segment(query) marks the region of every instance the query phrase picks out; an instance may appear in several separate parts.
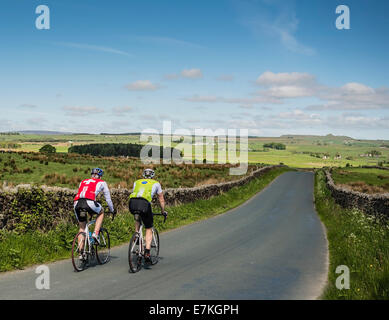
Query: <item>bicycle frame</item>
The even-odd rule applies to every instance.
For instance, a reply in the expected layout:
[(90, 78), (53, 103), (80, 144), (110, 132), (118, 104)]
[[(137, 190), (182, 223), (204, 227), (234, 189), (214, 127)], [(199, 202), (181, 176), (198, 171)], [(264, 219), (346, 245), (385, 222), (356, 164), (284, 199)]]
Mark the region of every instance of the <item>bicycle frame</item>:
[[(138, 272), (142, 267), (142, 260), (145, 254), (145, 237), (143, 236), (143, 232), (144, 224), (141, 218), (139, 220), (136, 216), (135, 218), (139, 223), (139, 230), (134, 232), (131, 238), (130, 245), (128, 252), (128, 258), (130, 269), (133, 273)], [(158, 231), (155, 227), (151, 227), (151, 246), (150, 250), (151, 256), (149, 261), (152, 266), (158, 263), (159, 257), (159, 250), (160, 246), (159, 235)], [(152, 215), (164, 216), (164, 223), (166, 220), (167, 214), (154, 214)]]
[[(140, 250), (139, 254), (143, 256), (144, 255), (145, 241), (144, 237), (143, 236), (143, 222), (141, 222), (141, 224), (138, 232), (137, 232), (139, 240), (139, 244)], [(151, 227), (152, 233), (152, 241), (154, 241), (154, 244), (157, 246), (155, 234), (154, 230), (154, 226), (152, 229)], [(133, 250), (133, 247), (130, 249)], [(134, 245), (135, 247), (135, 244)]]
[[(81, 253), (85, 253), (89, 255), (93, 255), (93, 245), (92, 240), (89, 233), (89, 226), (95, 223), (96, 221), (97, 220), (93, 220), (89, 222), (88, 222), (86, 226), (85, 231), (86, 236), (84, 241), (83, 252)], [(85, 249), (87, 246), (88, 243), (89, 251), (86, 251)]]

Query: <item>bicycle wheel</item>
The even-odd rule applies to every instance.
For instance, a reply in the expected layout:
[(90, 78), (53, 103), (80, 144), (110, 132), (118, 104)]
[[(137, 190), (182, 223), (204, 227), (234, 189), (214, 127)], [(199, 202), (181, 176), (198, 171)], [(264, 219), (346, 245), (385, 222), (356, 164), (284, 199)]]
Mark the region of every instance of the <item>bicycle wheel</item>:
[(151, 264), (154, 265), (158, 263), (159, 257), (159, 251), (160, 245), (159, 238), (159, 234), (157, 230), (158, 229), (153, 228), (153, 235), (152, 239), (150, 252)]
[(141, 269), (142, 261), (142, 254), (140, 251), (140, 242), (139, 235), (138, 233), (134, 233), (131, 239), (129, 246), (128, 257), (130, 269), (133, 273), (137, 272)]
[(99, 236), (100, 240), (100, 244), (95, 246), (96, 257), (99, 264), (104, 264), (108, 262), (110, 257), (110, 239), (108, 231), (105, 228), (101, 228), (100, 231)]
[[(87, 264), (88, 260), (89, 245), (88, 241), (85, 241), (86, 237), (86, 233), (84, 232), (79, 232), (74, 238), (72, 246), (72, 262), (74, 269), (78, 272), (83, 271), (85, 268)], [(81, 251), (80, 247), (82, 243), (82, 249)]]

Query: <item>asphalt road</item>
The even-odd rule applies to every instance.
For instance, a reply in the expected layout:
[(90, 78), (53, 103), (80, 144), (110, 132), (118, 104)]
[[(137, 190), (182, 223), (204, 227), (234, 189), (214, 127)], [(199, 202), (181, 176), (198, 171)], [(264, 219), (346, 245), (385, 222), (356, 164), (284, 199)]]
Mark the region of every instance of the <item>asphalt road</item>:
[(313, 174), (309, 172), (289, 172), (280, 176), (264, 190), (241, 206), (222, 215), (171, 231), (161, 234), (160, 260), (158, 264), (135, 274), (129, 273), (127, 258), (128, 245), (117, 247), (111, 250), (112, 260), (104, 266), (97, 265), (79, 273), (74, 272), (70, 259), (48, 265), (50, 272), (50, 289), (37, 289), (35, 283), (37, 276), (36, 267), (0, 275), (0, 299), (180, 299), (315, 299), (320, 295), (326, 282), (328, 266), (328, 250), (324, 229), (315, 211), (313, 201)]

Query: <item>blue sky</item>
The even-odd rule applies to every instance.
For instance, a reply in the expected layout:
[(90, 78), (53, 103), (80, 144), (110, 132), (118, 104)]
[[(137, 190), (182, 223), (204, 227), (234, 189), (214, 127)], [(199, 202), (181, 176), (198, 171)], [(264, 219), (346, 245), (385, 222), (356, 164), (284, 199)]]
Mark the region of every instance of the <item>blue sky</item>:
[[(389, 139), (389, 65), (388, 61), (389, 51), (389, 1), (278, 0), (158, 1), (91, 1), (60, 1), (2, 0), (0, 14), (0, 112), (0, 131), (17, 130), (52, 130), (78, 132), (134, 132), (149, 128), (162, 129), (162, 120), (171, 120), (173, 128), (248, 129), (251, 135), (274, 136), (285, 134), (334, 134), (351, 136), (356, 138)], [(335, 27), (336, 7), (342, 3), (350, 7), (351, 30), (339, 30)], [(42, 3), (50, 8), (50, 30), (37, 30), (35, 8)]]

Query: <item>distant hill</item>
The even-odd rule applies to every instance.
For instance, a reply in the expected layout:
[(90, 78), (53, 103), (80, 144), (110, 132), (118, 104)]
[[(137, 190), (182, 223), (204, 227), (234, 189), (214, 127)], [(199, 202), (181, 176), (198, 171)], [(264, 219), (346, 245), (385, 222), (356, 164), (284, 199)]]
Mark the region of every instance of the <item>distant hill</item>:
[(115, 136), (119, 136), (134, 135), (141, 135), (141, 133), (140, 132), (136, 132), (134, 133), (100, 133), (100, 135)]
[(62, 132), (54, 131), (36, 130), (26, 130), (22, 131), (17, 131), (21, 134), (41, 135), (70, 135), (73, 133), (69, 132)]
[(102, 133), (98, 134), (88, 133), (83, 133), (77, 132), (79, 133), (67, 132), (54, 131), (42, 130), (25, 130), (21, 131), (16, 131), (21, 134), (36, 135), (109, 135), (113, 136), (118, 135), (116, 136), (127, 135), (139, 135), (142, 134), (138, 132), (136, 133)]
[(324, 135), (326, 136), (314, 135), (300, 135), (293, 134), (289, 135), (282, 135), (279, 137), (284, 138), (320, 138), (335, 139), (350, 140), (354, 140), (356, 139), (346, 136), (337, 136), (332, 134)]

